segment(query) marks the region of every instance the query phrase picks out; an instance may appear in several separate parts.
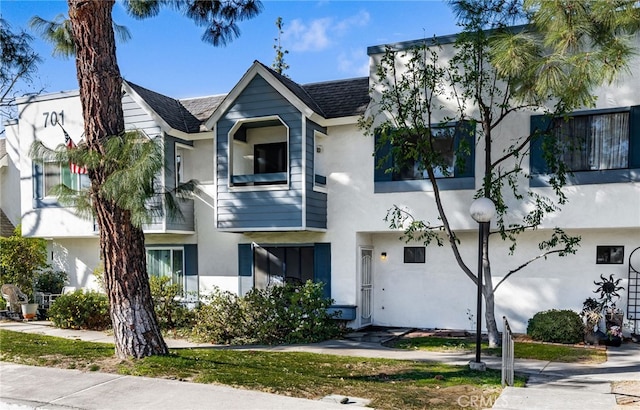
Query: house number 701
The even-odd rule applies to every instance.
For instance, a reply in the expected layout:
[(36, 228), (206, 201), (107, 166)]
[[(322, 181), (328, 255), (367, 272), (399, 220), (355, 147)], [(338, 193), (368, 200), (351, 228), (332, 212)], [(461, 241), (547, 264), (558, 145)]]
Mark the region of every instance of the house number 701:
[(50, 125), (54, 127), (59, 124), (64, 126), (64, 110), (59, 111), (58, 113), (54, 112), (44, 112), (43, 115), (45, 116), (44, 125), (45, 129), (48, 125)]

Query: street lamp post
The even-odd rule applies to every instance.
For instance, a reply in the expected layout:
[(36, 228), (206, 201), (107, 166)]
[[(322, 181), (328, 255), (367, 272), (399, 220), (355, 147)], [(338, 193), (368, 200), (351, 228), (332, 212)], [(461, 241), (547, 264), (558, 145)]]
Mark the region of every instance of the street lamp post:
[(483, 253), (485, 241), (488, 241), (488, 237), (490, 222), (496, 212), (495, 205), (491, 199), (487, 198), (478, 198), (470, 205), (470, 216), (479, 224), (478, 255), (477, 286), (476, 340), (476, 356), (475, 361), (469, 363), (471, 369), (483, 371), (486, 370), (486, 364), (481, 361), (482, 306), (483, 262)]

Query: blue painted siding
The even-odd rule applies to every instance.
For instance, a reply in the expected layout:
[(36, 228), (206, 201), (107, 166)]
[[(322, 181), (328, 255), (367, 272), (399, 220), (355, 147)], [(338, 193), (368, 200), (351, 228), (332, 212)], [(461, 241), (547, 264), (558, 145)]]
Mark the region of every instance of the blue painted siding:
[(314, 157), (315, 153), (314, 140), (314, 130), (326, 134), (326, 128), (322, 127), (310, 121), (307, 121), (306, 140), (306, 167), (305, 171), (306, 175), (306, 225), (311, 228), (327, 229), (327, 193), (314, 191), (314, 182), (315, 178), (314, 171)]
[(125, 94), (122, 99), (124, 120), (126, 129), (129, 130), (135, 129), (143, 131), (147, 135), (152, 138), (160, 135), (161, 131), (159, 124), (127, 94)]
[[(175, 189), (175, 143), (179, 142), (186, 145), (192, 145), (192, 142), (185, 141), (168, 135), (163, 135), (159, 124), (141, 107), (128, 95), (124, 95), (122, 100), (125, 124), (126, 129), (143, 131), (148, 137), (153, 138), (159, 137), (163, 139), (165, 159), (164, 176), (164, 184), (167, 190)], [(143, 227), (147, 231), (186, 231), (191, 232), (195, 231), (194, 214), (194, 207), (193, 200), (186, 200), (178, 202), (182, 216), (169, 216), (167, 215), (155, 217), (151, 223)]]
[[(303, 226), (302, 215), (302, 174), (303, 170), (302, 157), (302, 114), (265, 81), (262, 77), (256, 76), (247, 86), (217, 123), (216, 150), (217, 172), (217, 204), (218, 228), (242, 231), (256, 229), (298, 228)], [(288, 140), (289, 185), (272, 185), (269, 190), (265, 190), (265, 186), (252, 187), (229, 188), (229, 132), (238, 120), (277, 116), (287, 125), (289, 131)]]

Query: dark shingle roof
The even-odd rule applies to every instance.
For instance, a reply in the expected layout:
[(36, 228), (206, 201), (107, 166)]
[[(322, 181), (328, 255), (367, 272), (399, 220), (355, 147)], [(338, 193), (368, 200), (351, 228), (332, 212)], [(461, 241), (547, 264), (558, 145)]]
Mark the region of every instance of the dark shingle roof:
[(357, 78), (300, 85), (289, 78), (278, 73), (260, 62), (256, 61), (271, 73), (302, 101), (315, 112), (323, 117), (328, 119), (349, 116), (354, 116), (363, 114), (370, 100), (369, 91), (369, 82), (368, 77)]
[[(306, 105), (319, 115), (327, 119), (362, 115), (366, 109), (370, 99), (368, 78), (366, 77), (315, 83), (305, 85), (301, 85), (261, 63), (257, 62), (268, 71), (289, 90)], [(129, 85), (171, 128), (189, 133), (195, 133), (201, 131), (201, 126), (222, 102), (227, 95), (192, 98), (178, 100), (168, 97), (127, 81)]]
[(199, 120), (203, 122), (209, 119), (209, 118), (218, 106), (219, 106), (226, 96), (226, 95), (219, 95), (206, 97), (202, 97), (183, 99), (179, 100), (182, 105), (193, 115)]
[(306, 91), (322, 109), (327, 119), (341, 117), (362, 115), (365, 111), (370, 100), (369, 89), (369, 79), (366, 77), (309, 84), (302, 86)]
[(258, 61), (254, 61), (263, 66), (267, 70), (279, 81), (284, 85), (306, 105), (318, 114), (324, 117), (324, 113), (321, 107), (311, 97), (303, 87), (289, 78), (285, 76), (280, 74), (274, 70)]
[(171, 127), (177, 130), (189, 133), (195, 133), (200, 131), (200, 127), (201, 121), (185, 108), (178, 100), (168, 97), (127, 81), (133, 90)]

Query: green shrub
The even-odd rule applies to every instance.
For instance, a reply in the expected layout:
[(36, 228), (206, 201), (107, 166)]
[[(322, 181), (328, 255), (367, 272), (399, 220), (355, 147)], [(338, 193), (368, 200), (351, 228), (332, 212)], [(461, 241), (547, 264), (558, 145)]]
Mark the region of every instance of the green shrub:
[(565, 343), (577, 343), (583, 340), (584, 336), (584, 324), (578, 313), (570, 310), (555, 310), (555, 309), (537, 313), (528, 321), (527, 333), (532, 339), (546, 342)]
[(323, 284), (308, 282), (300, 286), (289, 285), (273, 287), (266, 290), (253, 289), (243, 298), (229, 292), (216, 291), (208, 298), (207, 302), (197, 309), (193, 335), (197, 339), (217, 343), (229, 343), (233, 344), (244, 343), (272, 344), (293, 343), (307, 343), (330, 339), (339, 336), (343, 327), (326, 312), (333, 300), (323, 297)]
[(221, 291), (216, 288), (213, 293), (202, 298), (203, 302), (195, 311), (196, 318), (192, 334), (196, 340), (204, 341), (213, 343), (236, 344), (244, 344), (257, 343), (257, 339), (246, 337), (251, 333), (246, 327), (246, 310), (244, 300), (237, 295), (227, 291)]
[(83, 290), (77, 290), (77, 291), (57, 297), (51, 306), (48, 312), (49, 318), (56, 327), (76, 329), (81, 329), (102, 330), (110, 327), (111, 323), (108, 300), (107, 296), (101, 293), (93, 291), (83, 292)]
[(62, 289), (68, 282), (68, 276), (66, 272), (62, 271), (56, 271), (48, 269), (37, 275), (34, 282), (34, 286), (36, 290), (42, 292), (47, 293), (58, 294), (62, 293)]
[(180, 298), (182, 295), (182, 290), (180, 284), (171, 284), (171, 277), (162, 277), (153, 276), (149, 277), (151, 294), (157, 319), (162, 330), (172, 330), (191, 326), (193, 321), (194, 315), (187, 307), (180, 302)]
[(15, 284), (30, 298), (33, 294), (34, 281), (39, 271), (47, 267), (47, 261), (46, 240), (39, 238), (29, 238), (21, 236), (21, 228), (19, 225), (14, 231), (13, 235), (7, 238), (0, 237), (0, 284)]

